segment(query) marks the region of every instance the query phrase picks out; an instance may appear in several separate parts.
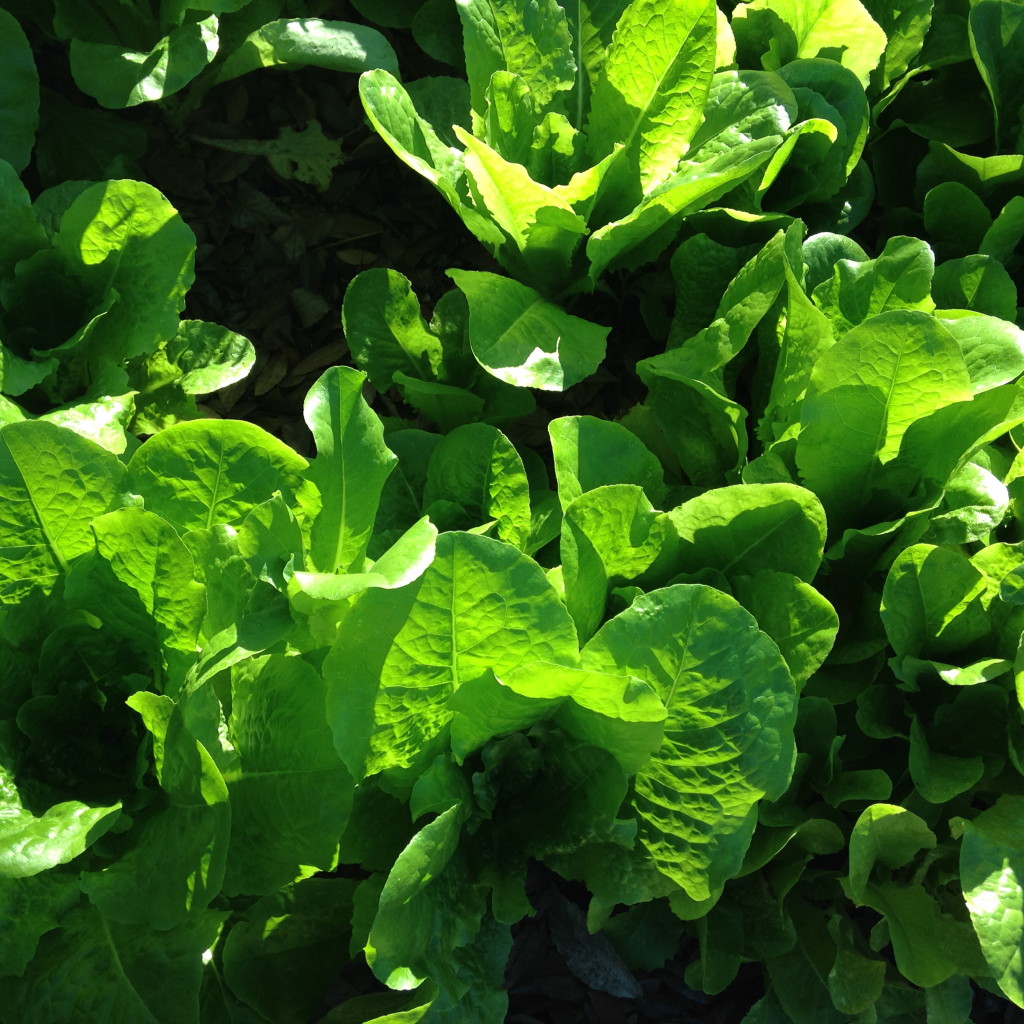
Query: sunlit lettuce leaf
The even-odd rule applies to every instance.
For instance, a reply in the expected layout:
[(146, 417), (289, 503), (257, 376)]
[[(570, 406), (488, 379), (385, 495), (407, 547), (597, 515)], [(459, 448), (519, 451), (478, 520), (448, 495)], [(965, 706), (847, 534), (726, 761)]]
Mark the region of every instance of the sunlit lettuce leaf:
[(173, 28), (145, 52), (113, 42), (95, 42), (81, 38), (72, 38), (70, 47), (71, 69), (77, 86), (105, 107), (119, 109), (162, 99), (180, 90), (195, 78), (216, 56), (219, 46), (217, 17), (211, 16), (201, 21), (191, 21)]
[(660, 871), (683, 887), (694, 901), (717, 897), (727, 879), (738, 873), (753, 830), (758, 799), (779, 797), (789, 783), (794, 757), (793, 731), (797, 689), (776, 645), (757, 629), (756, 621), (732, 597), (706, 586), (680, 585), (649, 593), (604, 626), (582, 651), (584, 668), (625, 672), (650, 682), (668, 710), (663, 745), (637, 773), (632, 804), (639, 820), (639, 840)]
[(507, 383), (549, 391), (563, 391), (594, 373), (604, 358), (608, 328), (569, 314), (562, 308), (546, 300), (535, 290), (514, 280), (484, 271), (449, 270), (448, 274), (467, 296), (470, 312), (469, 331), (473, 354), (488, 372)]
[(0, 877), (7, 879), (27, 878), (74, 859), (112, 827), (119, 818), (120, 805), (93, 807), (78, 801), (69, 801), (54, 805), (38, 817), (23, 806), (13, 774), (3, 766), (0, 770)]
[(954, 338), (937, 319), (917, 310), (894, 310), (874, 316), (851, 330), (819, 358), (812, 373), (809, 393), (802, 405), (796, 460), (804, 483), (816, 493), (830, 515), (830, 528), (850, 522), (868, 499), (881, 474), (882, 465), (898, 454), (904, 435), (916, 420), (971, 396), (964, 357)]
[(397, 59), (391, 46), (380, 32), (368, 26), (341, 21), (327, 21), (316, 18), (298, 18), (270, 21), (248, 35), (217, 68), (214, 82), (221, 83), (260, 68), (271, 67), (298, 68), (312, 66), (340, 72), (358, 73), (378, 68), (397, 73)]
[(448, 501), (460, 504), (468, 518), (464, 528), (478, 527), (492, 520), (496, 522), (495, 530), (497, 538), (524, 550), (530, 534), (531, 518), (529, 483), (519, 454), (506, 437), (495, 427), (485, 424), (466, 424), (450, 432), (435, 448), (428, 463), (423, 495), (423, 507), (428, 513), (434, 501)]
[(135, 415), (132, 425), (135, 434), (152, 434), (178, 420), (195, 418), (199, 415), (194, 396), (208, 394), (244, 379), (255, 362), (255, 351), (250, 341), (242, 336), (212, 323), (195, 320), (180, 321), (173, 338), (159, 344), (155, 352), (139, 361), (137, 367), (129, 372), (129, 382), (139, 393), (134, 400)]
[(383, 391), (392, 385), (397, 371), (425, 381), (437, 377), (442, 358), (441, 340), (430, 332), (423, 320), (418, 299), (413, 292), (408, 278), (394, 270), (375, 268), (357, 274), (346, 289), (342, 313), (342, 320), (348, 345), (354, 360), (377, 389)]
[(238, 526), (247, 513), (280, 490), (290, 494), (297, 488), (299, 475), (308, 465), (294, 450), (255, 425), (241, 421), (219, 420), (178, 423), (153, 436), (136, 451), (129, 463), (127, 484), (131, 491), (143, 495), (148, 510), (156, 512), (181, 531), (225, 523)]
[(970, 821), (959, 822), (963, 833), (960, 851), (961, 883), (973, 925), (986, 961), (1000, 989), (1018, 1006), (1024, 1006), (1024, 964), (1021, 959), (1024, 946), (1024, 887), (1021, 880), (1024, 837), (1021, 833), (1021, 797), (1003, 794), (993, 806)]
[(868, 85), (869, 76), (878, 63), (887, 43), (886, 34), (858, 0), (771, 0), (751, 0), (738, 6), (731, 21), (741, 62), (759, 59), (764, 67), (774, 70), (800, 57), (823, 57), (836, 60), (855, 72), (863, 85)]
[(339, 755), (357, 780), (385, 769), (422, 765), (427, 755), (436, 752), (452, 713), (445, 703), (461, 684), (489, 670), (498, 676), (524, 663), (537, 660), (572, 665), (578, 658), (577, 638), (570, 617), (539, 566), (507, 544), (484, 537), (462, 533), (446, 533), (438, 536), (434, 563), (417, 581), (396, 590), (368, 590), (358, 598), (324, 663), (329, 720)]
[[(624, 198), (634, 202), (671, 177), (680, 158), (686, 154), (699, 123), (715, 66), (716, 7), (706, 0), (688, 0), (665, 7), (654, 0), (632, 0), (620, 20), (592, 93), (587, 129), (589, 153), (593, 164), (610, 152), (616, 143), (624, 144), (617, 161), (637, 172), (638, 182), (627, 177)], [(624, 175), (611, 171), (611, 181), (621, 182)]]
[(65, 589), (68, 605), (93, 611), (114, 635), (122, 636), (149, 659), (158, 673), (170, 650), (194, 655), (206, 609), (205, 588), (195, 581), (192, 556), (172, 526), (159, 516), (138, 508), (123, 508), (95, 518), (90, 526), (95, 537), (95, 549), (76, 561), (68, 574)]
[(299, 499), (309, 523), (309, 554), (312, 568), (325, 573), (360, 571), (377, 512), (381, 489), (397, 460), (384, 443), (382, 425), (362, 396), (363, 374), (347, 366), (328, 369), (308, 392), (304, 406), (304, 417), (314, 436), (318, 453), (303, 474), (313, 486), (315, 495), (305, 488), (299, 491)]
[(762, 570), (790, 573), (808, 582), (813, 579), (821, 561), (825, 538), (825, 513), (817, 497), (806, 489), (794, 484), (744, 484), (708, 490), (666, 514), (681, 538), (674, 562), (677, 571), (694, 572), (713, 567), (728, 575), (752, 575)]
[(654, 511), (641, 488), (628, 484), (611, 484), (589, 490), (574, 500), (564, 511), (560, 545), (567, 606), (582, 640), (589, 639), (603, 622), (607, 598), (612, 587), (637, 580), (662, 556), (671, 558), (677, 547), (677, 536), (669, 516)]
[(465, 172), (461, 153), (446, 146), (432, 126), (419, 115), (404, 87), (387, 71), (378, 69), (361, 74), (359, 84), (360, 96), (371, 123), (397, 156), (434, 185), (477, 238), (486, 243), (500, 245), (505, 239), (501, 230), (471, 206), (462, 180)]
[(394, 989), (411, 989), (429, 978), (437, 986), (438, 995), (432, 1008), (438, 1019), (460, 1024), (501, 1019), (507, 1010), (508, 997), (501, 984), (512, 939), (508, 928), (490, 915), (484, 890), (472, 884), (473, 870), (457, 847), (461, 826), (461, 806), (456, 804), (419, 830), (396, 859), (383, 888), (364, 951), (376, 976)]
[(660, 502), (665, 494), (664, 472), (658, 459), (637, 436), (618, 422), (586, 416), (567, 416), (552, 420), (548, 426), (560, 505), (564, 509), (583, 493), (604, 485), (623, 483), (641, 486), (652, 502)]
[(153, 350), (158, 342), (175, 336), (186, 293), (194, 278), (195, 236), (160, 191), (143, 182), (125, 181), (100, 182), (82, 192), (63, 215), (52, 245), (68, 260), (71, 272), (91, 290), (98, 305), (109, 294), (117, 299), (91, 333), (89, 348), (92, 366), (101, 357), (115, 363)]
[(69, 430), (46, 423), (29, 421), (9, 424), (0, 431), (0, 493), (5, 511), (0, 514), (0, 597), (5, 603), (20, 601), (35, 585), (50, 589), (58, 576), (65, 572), (73, 559), (92, 548), (91, 520), (115, 506), (124, 475), (124, 466), (115, 455)]
[(485, 90), (495, 72), (508, 71), (520, 77), (530, 92), (532, 102), (538, 115), (558, 104), (560, 93), (571, 87), (575, 75), (565, 14), (556, 0), (536, 0), (532, 4), (519, 0), (459, 0), (457, 7), (462, 24), (467, 76), (470, 85), (472, 109), (480, 117), (485, 111)]

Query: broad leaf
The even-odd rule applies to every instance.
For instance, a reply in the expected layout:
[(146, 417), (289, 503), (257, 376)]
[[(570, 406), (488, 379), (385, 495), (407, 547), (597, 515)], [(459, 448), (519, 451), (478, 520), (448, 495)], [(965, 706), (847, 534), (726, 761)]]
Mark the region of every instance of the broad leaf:
[(391, 46), (380, 32), (368, 26), (340, 21), (325, 21), (314, 17), (271, 21), (248, 35), (218, 67), (215, 81), (220, 83), (260, 68), (281, 66), (295, 68), (312, 66), (340, 72), (360, 73), (379, 68), (396, 74), (398, 69), (397, 59)]
[(530, 288), (515, 281), (488, 272), (452, 270), (447, 272), (468, 299), (470, 312), (470, 341), (474, 356), (490, 374), (510, 384), (550, 391), (563, 391), (594, 373), (604, 358), (608, 329), (569, 314)]
[(515, 448), (497, 428), (484, 424), (467, 424), (452, 431), (435, 448), (428, 465), (423, 497), (423, 507), (427, 512), (436, 500), (458, 503), (469, 517), (466, 528), (476, 527), (495, 520), (497, 538), (523, 550), (529, 538), (531, 525), (529, 485), (522, 461)]
[(39, 817), (23, 806), (13, 776), (6, 768), (0, 768), (0, 879), (17, 879), (26, 878), (68, 862), (81, 854), (115, 824), (120, 816), (120, 805), (92, 807), (79, 801), (67, 801), (52, 806)]
[(114, 506), (124, 477), (124, 467), (116, 456), (67, 429), (40, 422), (9, 423), (0, 433), (0, 494), (3, 500), (0, 516), (0, 599), (5, 603), (20, 601), (35, 585), (49, 590), (74, 558), (92, 548), (91, 521)]
[(601, 671), (620, 671), (650, 682), (668, 710), (663, 746), (637, 773), (632, 803), (639, 819), (639, 839), (660, 871), (681, 885), (694, 901), (717, 897), (726, 881), (739, 871), (752, 832), (758, 799), (779, 797), (789, 783), (794, 758), (793, 729), (797, 691), (776, 646), (758, 630), (754, 619), (729, 596), (705, 586), (681, 585), (647, 594), (603, 627), (582, 651), (584, 667)]
[(939, 321), (919, 311), (897, 310), (875, 316), (853, 329), (817, 361), (812, 374), (810, 393), (803, 403), (796, 461), (805, 484), (813, 489), (837, 524), (848, 524), (868, 498), (884, 464), (899, 452), (904, 434), (918, 418), (971, 396), (964, 358), (955, 340)]
[(140, 447), (130, 461), (126, 482), (131, 491), (143, 495), (148, 510), (156, 512), (182, 532), (221, 523), (238, 525), (248, 512), (279, 490), (291, 495), (298, 484), (298, 477), (308, 464), (290, 448), (252, 423), (222, 420), (179, 423), (160, 432)]
[(960, 855), (961, 882), (974, 929), (980, 941), (983, 954), (999, 987), (1017, 1006), (1024, 1007), (1024, 889), (1022, 882), (1024, 841), (1021, 829), (1022, 802), (1019, 796), (1002, 795), (994, 805), (971, 821), (964, 821)]
[(676, 571), (695, 572), (709, 568), (717, 569), (728, 575), (752, 575), (762, 570), (790, 573), (808, 582), (814, 578), (821, 561), (824, 546), (826, 523), (821, 503), (810, 491), (792, 484), (743, 484), (709, 490), (666, 514), (681, 540), (675, 559)]
[(97, 302), (109, 295), (117, 299), (93, 329), (89, 341), (92, 361), (101, 356), (115, 363), (153, 350), (159, 341), (172, 338), (177, 331), (186, 293), (194, 278), (195, 236), (167, 200), (151, 185), (133, 181), (112, 181), (95, 184), (77, 197), (62, 218), (53, 242), (57, 252), (65, 256), (77, 275), (93, 292)]
[(658, 459), (637, 436), (619, 423), (590, 416), (566, 416), (552, 421), (548, 426), (560, 505), (564, 509), (583, 493), (604, 485), (624, 483), (642, 487), (651, 502), (660, 502), (665, 494), (664, 471)]
[(407, 278), (394, 270), (370, 269), (355, 276), (346, 290), (342, 311), (342, 319), (346, 340), (353, 358), (378, 391), (385, 391), (393, 384), (396, 371), (423, 380), (437, 379), (443, 354), (440, 340), (429, 331), (422, 318), (418, 301)]
[(384, 769), (421, 766), (436, 753), (439, 737), (452, 716), (445, 703), (461, 684), (491, 670), (497, 677), (525, 662), (538, 660), (570, 665), (577, 659), (577, 641), (570, 617), (538, 564), (500, 541), (464, 533), (444, 533), (438, 537), (434, 562), (417, 581), (396, 590), (367, 590), (352, 608), (324, 664), (329, 718), (338, 753), (357, 781)]
[(473, 234), (485, 244), (499, 245), (505, 240), (503, 234), (492, 222), (468, 205), (468, 197), (461, 183), (464, 173), (462, 156), (445, 145), (433, 128), (417, 112), (407, 91), (388, 71), (380, 69), (363, 73), (359, 81), (360, 97), (368, 117), (376, 130), (400, 159), (431, 182), (445, 198)]
[(91, 524), (96, 547), (77, 561), (68, 573), (65, 591), (69, 606), (90, 610), (102, 620), (113, 635), (122, 636), (153, 659), (154, 667), (159, 671), (161, 655), (165, 648), (195, 654), (200, 628), (206, 613), (205, 587), (195, 581), (192, 556), (172, 526), (159, 516), (138, 508), (124, 508), (96, 518)]
[(1012, 127), (1021, 122), (1021, 108), (1024, 103), (1024, 88), (1019, 75), (1019, 68), (1024, 56), (1024, 13), (1019, 4), (1002, 0), (983, 0), (971, 8), (968, 20), (972, 53), (992, 100), (995, 114), (996, 140), (997, 146)]
[(775, 70), (799, 57), (822, 57), (836, 60), (855, 72), (864, 87), (887, 45), (886, 33), (871, 17), (859, 0), (780, 0), (751, 0), (738, 6), (733, 15), (732, 26), (741, 62), (759, 58), (766, 69)]
[(462, 22), (467, 75), (470, 85), (472, 109), (481, 117), (485, 110), (485, 90), (495, 72), (507, 71), (519, 76), (527, 87), (538, 115), (556, 105), (559, 93), (571, 87), (575, 75), (565, 15), (560, 6), (552, 0), (457, 0), (458, 13)]
[(78, 87), (105, 107), (117, 109), (134, 106), (144, 102), (160, 100), (179, 91), (197, 76), (216, 56), (219, 46), (217, 17), (212, 16), (200, 21), (193, 21), (173, 29), (148, 51), (141, 51), (112, 43), (96, 42), (72, 37), (70, 49), (71, 70)]

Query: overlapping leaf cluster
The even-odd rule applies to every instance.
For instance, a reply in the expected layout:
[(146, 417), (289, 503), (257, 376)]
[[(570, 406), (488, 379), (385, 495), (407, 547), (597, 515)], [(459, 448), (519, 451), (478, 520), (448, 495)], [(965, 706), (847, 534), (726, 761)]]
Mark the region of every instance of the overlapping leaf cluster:
[[(409, 0), (384, 17), (466, 74), (401, 84), (393, 67), (368, 71), (359, 87), (369, 118), (391, 148), (432, 183), (511, 276), (457, 269), (427, 322), (406, 278), (380, 269), (356, 277), (341, 313), (355, 367), (329, 369), (305, 399), (317, 454), (308, 460), (250, 423), (193, 419), (146, 396), (198, 372), (203, 328), (177, 324), (191, 256), (186, 229), (161, 197), (137, 181), (57, 188), (31, 202), (12, 169), (4, 187), (3, 375), (57, 404), (82, 385), (125, 398), (118, 443), (108, 443), (97, 409), (15, 411), (0, 428), (0, 779), (0, 1018), (23, 1024), (65, 1019), (156, 1021), (499, 1021), (512, 926), (528, 914), (526, 867), (534, 859), (590, 889), (587, 920), (634, 970), (661, 966), (685, 933), (700, 945), (687, 980), (709, 994), (725, 990), (745, 960), (763, 964), (765, 992), (747, 1022), (966, 1022), (979, 989), (1024, 1005), (1022, 708), (1024, 335), (1017, 297), (1021, 199), (1007, 195), (1020, 165), (1019, 6), (1008, 0), (891, 4), (836, 0), (710, 3)], [(587, 380), (643, 329), (653, 342), (631, 364), (624, 415), (549, 414), (551, 395)], [(116, 43), (158, 53), (231, 12), (163, 10), (152, 26)], [(383, 989), (331, 1007), (326, 995), (347, 957), (364, 957)], [(643, 321), (601, 326), (586, 316), (592, 291), (636, 299)], [(219, 66), (288, 63), (268, 25)], [(934, 118), (928, 96), (982, 96), (992, 119)], [(908, 133), (927, 143), (913, 182), (893, 175), (891, 147)], [(59, 329), (32, 315), (32, 290), (65, 281)], [(429, 29), (440, 6), (462, 26), (461, 55)], [(874, 255), (849, 235), (869, 212), (882, 226)], [(407, 416), (380, 418), (363, 395), (390, 391)], [(26, 51), (13, 18), (2, 13), (5, 45)], [(82, 32), (72, 67), (102, 43)], [(128, 444), (127, 425), (155, 436)]]

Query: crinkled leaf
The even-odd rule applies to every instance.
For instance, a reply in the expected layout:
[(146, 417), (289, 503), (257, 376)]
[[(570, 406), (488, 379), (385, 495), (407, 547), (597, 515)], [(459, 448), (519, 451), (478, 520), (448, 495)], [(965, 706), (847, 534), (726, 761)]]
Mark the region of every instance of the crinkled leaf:
[(5, 603), (16, 602), (36, 585), (49, 590), (58, 576), (67, 570), (70, 561), (92, 548), (91, 521), (114, 505), (124, 477), (124, 467), (114, 454), (70, 431), (44, 422), (10, 423), (0, 431), (0, 494), (4, 511), (0, 516), (0, 597)]
[(646, 194), (672, 176), (681, 157), (685, 155), (699, 124), (715, 66), (716, 5), (706, 0), (685, 0), (666, 6), (656, 0), (632, 0), (620, 19), (593, 91), (587, 128), (589, 152), (593, 164), (612, 151), (617, 142), (624, 146), (617, 160), (637, 167), (640, 190), (631, 181), (628, 193)]
[(791, 574), (772, 570), (761, 570), (750, 576), (738, 576), (731, 579), (734, 596), (757, 619), (759, 627), (776, 643), (797, 685), (802, 687), (822, 664), (832, 648), (839, 628), (839, 620), (835, 610), (828, 600), (809, 584)]
[(565, 15), (559, 4), (550, 0), (457, 0), (458, 11), (462, 24), (467, 76), (470, 85), (472, 108), (480, 116), (485, 112), (485, 90), (495, 72), (507, 71), (519, 76), (528, 87), (538, 115), (556, 104), (559, 93), (571, 87), (574, 79), (574, 70)]
[(255, 350), (248, 339), (215, 324), (197, 320), (182, 320), (173, 338), (158, 345), (156, 351), (129, 373), (129, 384), (139, 392), (134, 401), (135, 415), (132, 427), (137, 434), (153, 434), (180, 419), (193, 419), (199, 415), (193, 396), (211, 393), (246, 378), (255, 361)]
[(76, 1016), (101, 1024), (200, 1024), (199, 993), (203, 970), (202, 955), (214, 943), (226, 914), (209, 912), (197, 920), (168, 931), (156, 931), (148, 924), (140, 926), (120, 924), (106, 919), (99, 910), (85, 902), (63, 918), (60, 928), (43, 937), (36, 957), (21, 978), (0, 980), (0, 993), (7, 1015), (23, 1024), (45, 1024), (58, 1020), (73, 1020)]
[(0, 768), (0, 879), (26, 878), (70, 861), (82, 853), (114, 825), (120, 816), (120, 803), (109, 806), (92, 807), (79, 801), (57, 803), (38, 817), (23, 806), (13, 776), (6, 768)]
[(73, 873), (54, 872), (37, 874), (27, 878), (0, 877), (0, 907), (8, 924), (0, 936), (0, 956), (3, 966), (0, 976), (21, 976), (34, 955), (40, 937), (58, 927), (60, 919), (80, 901), (78, 883)]
[(494, 221), (509, 241), (498, 252), (498, 257), (517, 277), (551, 295), (556, 294), (569, 283), (573, 255), (587, 231), (586, 221), (559, 192), (535, 181), (521, 164), (508, 161), (487, 145), (456, 125), (454, 131), (465, 147), (464, 161), (474, 204)]
[(692, 899), (703, 900), (718, 894), (727, 879), (738, 873), (751, 836), (758, 799), (779, 797), (789, 783), (794, 758), (793, 731), (796, 697), (794, 682), (776, 646), (758, 630), (755, 620), (730, 596), (705, 586), (678, 585), (643, 596), (604, 626), (582, 651), (584, 668), (624, 672), (650, 682), (668, 710), (663, 746), (637, 773), (632, 804), (639, 818), (639, 839), (661, 872), (681, 885)]
[(949, 309), (968, 310), (1011, 321), (1016, 318), (1017, 302), (1017, 287), (1002, 263), (989, 255), (973, 254), (962, 258), (947, 261), (936, 268), (932, 290), (935, 301), (939, 306)]
[(579, 496), (565, 509), (561, 535), (562, 572), (566, 593), (565, 602), (582, 640), (586, 640), (597, 630), (604, 618), (606, 603), (611, 587), (636, 580), (663, 554), (671, 556), (676, 547), (676, 535), (669, 517), (655, 512), (641, 488), (628, 484), (613, 484), (594, 488)]
[(986, 602), (987, 586), (983, 575), (957, 550), (925, 544), (916, 544), (904, 549), (892, 564), (884, 586), (880, 616), (891, 645), (898, 654), (942, 658), (967, 646), (988, 634), (989, 626)]
[[(175, 704), (169, 697), (141, 691), (128, 698), (126, 704), (139, 714), (152, 737), (155, 774), (168, 800), (155, 804), (133, 824), (132, 841), (120, 857), (103, 868), (82, 873), (82, 889), (109, 920), (147, 928), (170, 929), (189, 921), (202, 923), (210, 903), (221, 889), (224, 874), (230, 827), (228, 791), (221, 773), (206, 748), (194, 738), (186, 723), (183, 704)], [(153, 863), (160, 863), (160, 871), (152, 871)]]
[(577, 659), (577, 642), (571, 619), (540, 566), (508, 545), (488, 538), (462, 533), (439, 534), (434, 562), (417, 581), (396, 590), (367, 590), (354, 606), (324, 663), (328, 714), (338, 753), (357, 780), (387, 768), (417, 765), (437, 748), (437, 738), (453, 716), (445, 701), (462, 683), (490, 670), (498, 676), (527, 661), (541, 660), (570, 665)]
[(935, 258), (928, 244), (918, 239), (899, 236), (890, 239), (877, 259), (857, 263), (843, 258), (836, 265), (831, 279), (814, 288), (813, 297), (815, 302), (833, 321), (836, 332), (840, 334), (873, 316), (893, 309), (920, 309), (928, 312), (934, 309), (930, 293)]

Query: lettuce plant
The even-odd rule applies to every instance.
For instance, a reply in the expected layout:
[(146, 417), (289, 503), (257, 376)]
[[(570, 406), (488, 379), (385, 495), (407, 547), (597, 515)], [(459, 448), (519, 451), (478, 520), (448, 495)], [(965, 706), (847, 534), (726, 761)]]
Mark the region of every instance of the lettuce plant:
[[(868, 110), (862, 86), (853, 72), (815, 59), (796, 62), (784, 73), (733, 70), (728, 23), (712, 1), (692, 0), (667, 6), (650, 0), (594, 5), (525, 4), (514, 0), (463, 0), (457, 5), (463, 28), (468, 84), (456, 79), (425, 79), (405, 87), (385, 69), (365, 73), (359, 88), (370, 121), (398, 156), (430, 181), (514, 278), (550, 299), (594, 287), (604, 273), (643, 265), (664, 251), (683, 217), (719, 201), (755, 215), (776, 183), (783, 209), (810, 199), (827, 199), (845, 183), (863, 145)], [(783, 173), (795, 152), (800, 154), (802, 180)]]
[(256, 356), (248, 340), (214, 324), (178, 319), (193, 275), (195, 237), (166, 199), (153, 187), (135, 180), (69, 184), (44, 193), (34, 204), (10, 165), (0, 161), (0, 211), (13, 229), (0, 246), (0, 421), (12, 422), (40, 415), (80, 430), (114, 451), (125, 451), (126, 432), (149, 433), (177, 420), (198, 415), (193, 395), (208, 393), (244, 377)]

